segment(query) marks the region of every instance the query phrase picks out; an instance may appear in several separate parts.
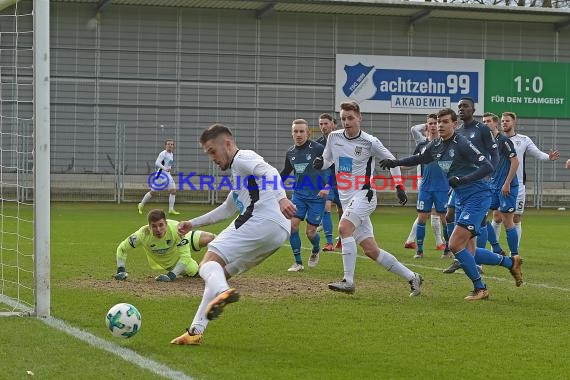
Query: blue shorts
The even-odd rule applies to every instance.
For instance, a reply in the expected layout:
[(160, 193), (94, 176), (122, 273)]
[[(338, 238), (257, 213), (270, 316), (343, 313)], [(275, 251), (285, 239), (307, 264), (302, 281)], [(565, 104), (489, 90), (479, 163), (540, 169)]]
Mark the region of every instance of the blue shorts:
[(432, 205), (435, 205), (435, 210), (439, 213), (446, 213), (446, 203), (448, 199), (447, 191), (424, 191), (420, 188), (418, 195), (417, 204), (417, 208), (416, 206), (418, 212), (427, 213), (431, 212), (432, 208)]
[(502, 213), (513, 213), (516, 209), (516, 202), (518, 194), (518, 186), (512, 186), (509, 195), (505, 197), (500, 189), (496, 189), (493, 194), (491, 202), (490, 209), (494, 210), (498, 210)]
[(450, 208), (455, 208), (456, 200), (455, 191), (452, 189), (450, 189), (448, 193), (449, 194), (449, 198), (447, 203), (447, 207)]
[(338, 189), (334, 185), (329, 191), (327, 198), (327, 200), (333, 202), (331, 203), (335, 203), (338, 207), (342, 208), (342, 207), (339, 196)]
[(292, 200), (297, 209), (295, 217), (301, 220), (301, 221), (306, 219), (308, 224), (316, 226), (320, 225), (322, 220), (323, 215), (325, 206), (325, 199), (317, 196), (313, 199), (309, 199), (300, 197), (293, 193)]
[(465, 200), (456, 199), (455, 206), (455, 224), (465, 228), (471, 232), (473, 236), (478, 235), (481, 226), (483, 221), (486, 217), (491, 203), (490, 191), (483, 191), (480, 193), (469, 197)]

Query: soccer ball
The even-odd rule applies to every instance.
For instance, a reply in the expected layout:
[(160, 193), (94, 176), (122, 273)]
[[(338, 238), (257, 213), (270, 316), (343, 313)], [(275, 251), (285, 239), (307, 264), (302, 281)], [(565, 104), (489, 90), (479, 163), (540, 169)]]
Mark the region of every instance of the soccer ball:
[(133, 305), (126, 303), (120, 303), (113, 306), (108, 312), (106, 316), (106, 325), (115, 337), (124, 338), (130, 338), (135, 335), (140, 330), (141, 324), (141, 314)]

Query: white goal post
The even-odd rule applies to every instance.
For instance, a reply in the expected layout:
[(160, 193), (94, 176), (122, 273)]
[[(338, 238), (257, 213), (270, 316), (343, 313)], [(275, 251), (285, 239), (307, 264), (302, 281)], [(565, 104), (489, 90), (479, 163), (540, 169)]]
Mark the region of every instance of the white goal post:
[(27, 315), (46, 317), (50, 315), (51, 295), (50, 286), (50, 75), (49, 0), (0, 0), (0, 221), (0, 316)]

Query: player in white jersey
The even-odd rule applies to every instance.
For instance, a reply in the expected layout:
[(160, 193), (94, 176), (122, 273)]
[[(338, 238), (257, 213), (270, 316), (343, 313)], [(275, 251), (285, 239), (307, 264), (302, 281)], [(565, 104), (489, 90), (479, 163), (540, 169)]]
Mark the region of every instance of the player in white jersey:
[(254, 151), (237, 149), (231, 130), (224, 125), (214, 124), (205, 130), (200, 137), (200, 143), (210, 159), (223, 170), (231, 169), (233, 187), (224, 203), (206, 214), (179, 224), (179, 232), (184, 235), (193, 228), (216, 223), (239, 213), (238, 217), (211, 242), (200, 264), (199, 273), (205, 282), (203, 297), (193, 320), (187, 332), (171, 341), (172, 344), (187, 345), (200, 345), (203, 340), (203, 334), (210, 320), (217, 318), (227, 304), (238, 301), (239, 295), (235, 289), (229, 287), (227, 279), (248, 270), (260, 263), (272, 254), (289, 238), (292, 218), (296, 211), (294, 204), (288, 199), (282, 185), (279, 172)]
[[(411, 134), (416, 144), (416, 145), (427, 140), (427, 132), (431, 129), (437, 131), (437, 116), (434, 114), (428, 114), (425, 123), (412, 126), (410, 129)], [(442, 251), (446, 250), (446, 245), (442, 238), (441, 218), (434, 209), (431, 213), (431, 226), (435, 237), (436, 245), (435, 249)], [(418, 222), (418, 217), (416, 217), (409, 234), (404, 244), (404, 248), (415, 250), (417, 247), (416, 242), (416, 234)], [(422, 177), (421, 165), (417, 165), (417, 173), (418, 177)], [(452, 256), (451, 252), (445, 252), (442, 256), (442, 258), (451, 258)], [(418, 181), (418, 196), (420, 191), (421, 181)]]
[(142, 215), (144, 206), (152, 197), (158, 191), (168, 189), (169, 193), (169, 209), (168, 213), (172, 215), (180, 215), (174, 208), (176, 193), (176, 184), (171, 174), (171, 172), (174, 162), (174, 140), (168, 138), (165, 142), (165, 149), (158, 156), (155, 162), (156, 172), (153, 174), (155, 178), (149, 179), (149, 184), (151, 184), (151, 190), (145, 194), (138, 206), (138, 213)]
[[(421, 292), (421, 285), (422, 279), (420, 275), (411, 271), (388, 252), (379, 248), (375, 240), (370, 215), (376, 208), (377, 203), (376, 192), (371, 185), (370, 180), (374, 173), (375, 159), (395, 159), (390, 151), (375, 137), (361, 130), (361, 119), (360, 108), (356, 102), (342, 102), (340, 116), (344, 129), (331, 132), (328, 137), (327, 143), (322, 157), (317, 157), (313, 164), (316, 169), (328, 168), (334, 163), (336, 174), (340, 199), (344, 210), (339, 225), (339, 234), (341, 238), (344, 273), (343, 281), (328, 284), (329, 289), (351, 294), (355, 292), (354, 275), (356, 262), (357, 244), (361, 246), (367, 256), (388, 270), (406, 279), (411, 287), (410, 296), (418, 296)], [(407, 197), (401, 183), (402, 176), (399, 168), (391, 169), (392, 177), (398, 184), (396, 188), (400, 204), (404, 205), (407, 201)]]
[[(512, 141), (516, 151), (517, 156), (522, 163), (517, 169), (517, 177), (519, 184), (519, 190), (516, 202), (516, 208), (513, 221), (518, 234), (519, 244), (522, 236), (522, 215), (524, 211), (526, 190), (525, 192), (525, 183), (526, 181), (524, 169), (524, 161), (527, 155), (529, 155), (541, 161), (554, 161), (560, 159), (560, 153), (556, 150), (550, 150), (549, 153), (544, 152), (537, 148), (533, 141), (527, 135), (518, 134), (516, 130), (516, 114), (513, 112), (502, 112), (501, 122), (504, 134)], [(492, 225), (498, 240), (501, 230), (501, 220), (499, 216), (494, 216)]]

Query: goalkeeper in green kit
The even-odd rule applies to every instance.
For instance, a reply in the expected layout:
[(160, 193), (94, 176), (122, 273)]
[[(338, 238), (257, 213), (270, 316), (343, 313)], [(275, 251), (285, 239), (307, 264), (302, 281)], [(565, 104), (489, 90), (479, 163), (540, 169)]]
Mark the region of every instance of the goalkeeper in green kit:
[(113, 277), (117, 280), (126, 280), (128, 276), (126, 269), (127, 252), (138, 247), (144, 247), (150, 267), (154, 269), (167, 271), (167, 273), (158, 275), (155, 280), (165, 282), (173, 281), (180, 275), (195, 276), (198, 272), (198, 264), (191, 256), (192, 251), (197, 252), (215, 238), (214, 234), (208, 232), (196, 230), (188, 232), (185, 236), (179, 235), (177, 228), (179, 222), (174, 220), (167, 220), (164, 211), (159, 209), (153, 209), (148, 214), (148, 224), (142, 227), (120, 243), (116, 250), (117, 272)]

